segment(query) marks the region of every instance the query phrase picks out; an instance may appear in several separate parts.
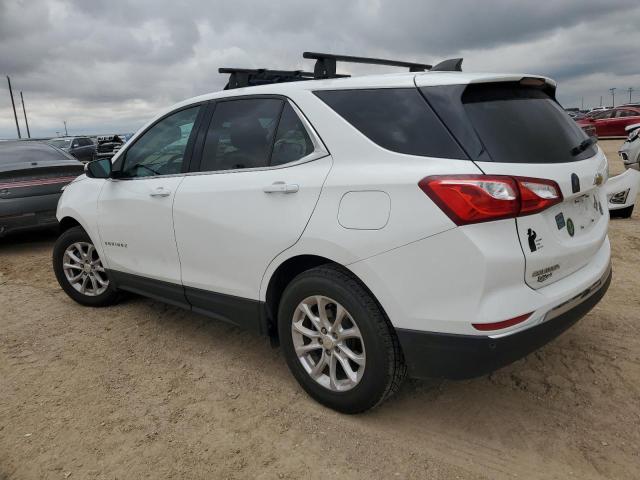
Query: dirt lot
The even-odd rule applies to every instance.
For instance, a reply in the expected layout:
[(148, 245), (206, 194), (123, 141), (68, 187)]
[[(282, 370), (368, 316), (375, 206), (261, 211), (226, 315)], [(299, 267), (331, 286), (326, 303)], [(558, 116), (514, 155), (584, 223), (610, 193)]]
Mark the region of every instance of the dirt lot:
[[(200, 316), (137, 297), (109, 309), (87, 309), (74, 304), (58, 287), (49, 264), (53, 235), (25, 235), (0, 242), (0, 479), (133, 478), (522, 478), (639, 478), (640, 470), (640, 211), (630, 220), (616, 220), (610, 225), (615, 279), (606, 297), (586, 318), (554, 342), (525, 359), (484, 378), (461, 382), (407, 382), (398, 395), (375, 411), (359, 416), (344, 416), (321, 407), (304, 395), (288, 372), (280, 352), (271, 348), (266, 340)], [(615, 173), (622, 170), (614, 151), (621, 141), (603, 142)]]

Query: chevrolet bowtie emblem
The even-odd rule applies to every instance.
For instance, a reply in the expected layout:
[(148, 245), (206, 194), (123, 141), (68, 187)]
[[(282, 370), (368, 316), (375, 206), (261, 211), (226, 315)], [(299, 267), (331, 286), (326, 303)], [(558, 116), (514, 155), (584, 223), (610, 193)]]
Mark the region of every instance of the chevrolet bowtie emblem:
[(603, 175), (601, 173), (597, 173), (594, 178), (594, 185), (598, 185), (598, 186), (602, 184), (604, 179)]

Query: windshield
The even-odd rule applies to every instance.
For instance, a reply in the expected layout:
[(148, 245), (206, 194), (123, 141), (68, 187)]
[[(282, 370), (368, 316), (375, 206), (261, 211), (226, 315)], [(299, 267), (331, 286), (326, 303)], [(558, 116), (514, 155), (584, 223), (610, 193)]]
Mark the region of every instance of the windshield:
[(462, 96), (462, 103), (467, 116), (492, 161), (504, 163), (561, 163), (586, 159), (596, 154), (596, 148), (592, 144), (578, 153), (573, 149), (580, 145), (587, 137), (583, 131), (566, 113), (559, 104), (541, 89), (523, 86), (517, 83), (474, 84), (467, 88)]
[(48, 143), (58, 148), (69, 148), (71, 141), (70, 139), (56, 139), (54, 140), (50, 140)]

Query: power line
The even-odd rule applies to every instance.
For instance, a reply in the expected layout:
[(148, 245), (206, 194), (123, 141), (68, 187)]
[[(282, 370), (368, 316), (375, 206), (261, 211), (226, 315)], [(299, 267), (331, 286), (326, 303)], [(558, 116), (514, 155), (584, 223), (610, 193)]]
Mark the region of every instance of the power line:
[(25, 123), (27, 131), (28, 138), (32, 138), (30, 136), (30, 132), (27, 117), (26, 110), (24, 102), (23, 93), (24, 92), (20, 91), (20, 94), (23, 111)]
[(614, 87), (612, 88), (610, 88), (609, 91), (611, 92), (612, 98), (612, 107), (615, 107), (615, 90), (618, 88)]
[(10, 79), (11, 78), (7, 75), (6, 79), (7, 78), (10, 96), (13, 109), (14, 116), (18, 137), (20, 140), (21, 138), (21, 134), (18, 121), (15, 105)]

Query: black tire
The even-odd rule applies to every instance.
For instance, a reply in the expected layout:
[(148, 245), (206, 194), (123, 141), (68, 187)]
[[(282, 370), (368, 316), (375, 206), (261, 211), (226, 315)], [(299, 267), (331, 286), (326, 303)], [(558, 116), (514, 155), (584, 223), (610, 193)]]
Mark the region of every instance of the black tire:
[(85, 242), (93, 245), (93, 241), (81, 226), (76, 226), (63, 232), (56, 241), (54, 246), (52, 258), (55, 275), (61, 287), (69, 297), (78, 303), (86, 306), (97, 307), (102, 307), (111, 305), (117, 302), (119, 296), (117, 291), (113, 286), (111, 280), (107, 289), (99, 295), (93, 296), (89, 296), (82, 293), (75, 289), (65, 275), (63, 268), (63, 260), (66, 249), (73, 244), (79, 242)]
[(634, 207), (634, 205), (631, 205), (631, 206), (620, 209), (612, 210), (610, 210), (610, 218), (630, 218), (632, 215)]
[[(339, 412), (351, 414), (359, 413), (377, 406), (398, 390), (406, 374), (404, 359), (394, 330), (382, 309), (370, 292), (348, 270), (336, 265), (327, 265), (311, 269), (298, 275), (287, 287), (281, 298), (278, 315), (278, 325), (280, 342), (288, 365), (293, 375), (307, 393), (318, 402)], [(295, 312), (299, 304), (306, 298), (315, 295), (322, 295), (335, 300), (347, 310), (359, 328), (366, 351), (366, 364), (361, 378), (357, 384), (349, 390), (338, 392), (322, 386), (307, 373), (296, 354), (292, 334), (292, 324)]]

